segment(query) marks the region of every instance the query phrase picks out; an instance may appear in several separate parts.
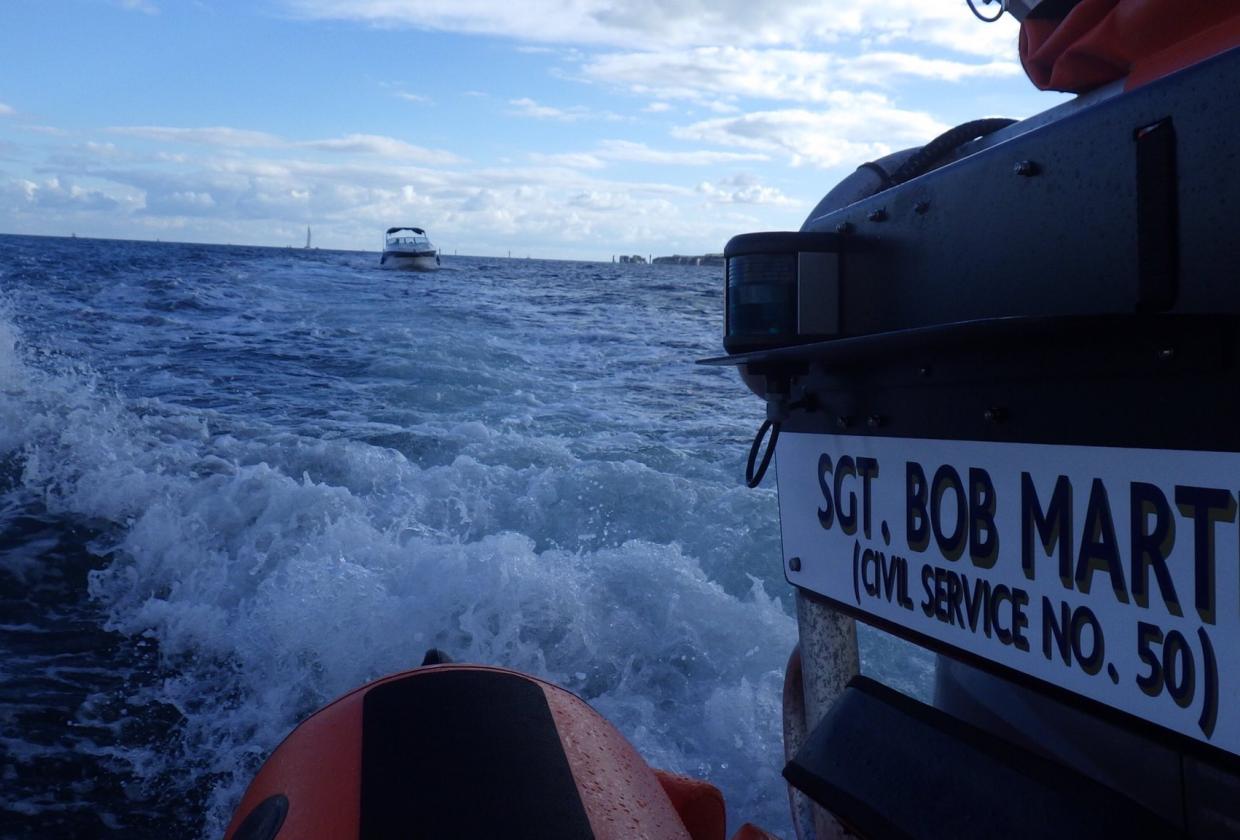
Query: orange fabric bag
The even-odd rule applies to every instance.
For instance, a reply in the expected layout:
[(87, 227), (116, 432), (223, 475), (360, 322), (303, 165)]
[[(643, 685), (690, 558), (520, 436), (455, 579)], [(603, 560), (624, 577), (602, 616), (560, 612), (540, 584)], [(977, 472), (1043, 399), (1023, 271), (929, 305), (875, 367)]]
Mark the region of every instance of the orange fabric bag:
[(1240, 3), (1235, 0), (1083, 0), (1060, 18), (1038, 18), (1032, 15), (1022, 23), (1020, 35), (1020, 58), (1028, 76), (1039, 88), (1081, 93), (1126, 76), (1128, 89), (1240, 45)]

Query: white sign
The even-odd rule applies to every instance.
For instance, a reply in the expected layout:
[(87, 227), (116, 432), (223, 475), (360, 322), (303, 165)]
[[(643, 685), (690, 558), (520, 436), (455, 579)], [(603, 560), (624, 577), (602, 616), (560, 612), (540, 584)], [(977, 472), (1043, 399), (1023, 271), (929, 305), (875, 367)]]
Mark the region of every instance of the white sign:
[(1240, 756), (1240, 519), (1237, 515), (1240, 453), (1034, 445), (784, 433), (777, 442), (777, 471), (785, 569), (789, 581), (867, 614), (1024, 673)]

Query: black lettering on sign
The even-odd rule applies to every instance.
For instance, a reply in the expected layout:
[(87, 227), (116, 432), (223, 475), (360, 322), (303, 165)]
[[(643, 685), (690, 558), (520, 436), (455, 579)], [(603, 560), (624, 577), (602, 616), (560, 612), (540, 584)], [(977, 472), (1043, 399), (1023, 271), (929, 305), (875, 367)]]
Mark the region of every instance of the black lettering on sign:
[(1235, 521), (1237, 507), (1235, 498), (1228, 490), (1188, 486), (1175, 486), (1175, 503), (1183, 517), (1193, 519), (1195, 587), (1195, 606), (1202, 620), (1211, 624), (1216, 622), (1215, 601), (1215, 523)]
[(890, 602), (894, 599), (898, 601), (898, 596), (900, 580), (900, 566), (897, 557), (889, 558), (880, 553), (880, 563), (882, 570), (882, 581), (885, 598)]
[[(1085, 606), (1079, 606), (1072, 613), (1072, 645), (1073, 653), (1081, 667), (1087, 674), (1094, 675), (1100, 671), (1105, 661), (1105, 643), (1101, 625), (1092, 610)], [(1086, 654), (1083, 640), (1086, 627), (1090, 630), (1092, 641), (1090, 651)]]
[[(967, 502), (964, 488), (958, 473), (951, 465), (943, 464), (935, 473), (931, 488), (930, 499), (930, 515), (932, 527), (938, 547), (948, 561), (957, 561), (963, 552), (968, 535), (967, 522)], [(950, 534), (943, 529), (943, 498), (949, 492), (955, 496), (956, 521)]]
[(832, 460), (828, 454), (824, 453), (820, 455), (818, 466), (818, 479), (825, 506), (817, 510), (818, 519), (822, 528), (828, 530), (833, 526), (835, 517), (835, 510), (829, 482), (827, 477), (832, 474), (833, 469)]
[(1126, 604), (1129, 600), (1108, 495), (1102, 479), (1095, 478), (1092, 482), (1090, 495), (1087, 506), (1075, 576), (1076, 588), (1087, 595), (1091, 590), (1094, 571), (1106, 571), (1110, 574), (1112, 588), (1118, 601)]
[(921, 571), (921, 580), (925, 596), (920, 605), (924, 615), (946, 624), (959, 627), (975, 634), (980, 631), (988, 638), (996, 637), (1001, 644), (1014, 646), (1023, 651), (1029, 650), (1029, 643), (1023, 631), (1029, 624), (1025, 609), (1029, 601), (1029, 593), (1004, 584), (994, 585), (981, 577), (970, 580), (969, 576), (949, 569), (925, 564)]
[(859, 474), (862, 478), (863, 518), (863, 529), (865, 538), (871, 539), (871, 480), (879, 476), (879, 466), (877, 460), (869, 457), (858, 457), (855, 462)]
[(871, 597), (876, 597), (880, 594), (879, 581), (879, 567), (878, 556), (872, 549), (866, 549), (861, 556), (861, 573), (862, 585), (867, 595)]
[(959, 576), (947, 570), (939, 568), (936, 572), (936, 584), (940, 579), (946, 582), (946, 593), (942, 611), (939, 615), (940, 620), (963, 627), (965, 623), (961, 608), (961, 603), (963, 592)]
[(841, 456), (837, 461), (834, 478), (834, 496), (839, 524), (842, 531), (849, 536), (855, 535), (857, 528), (857, 500), (855, 491), (850, 491), (848, 495), (849, 502), (848, 511), (845, 511), (844, 500), (841, 495), (843, 482), (846, 477), (856, 478), (855, 464), (852, 458), (848, 456)]
[[(908, 566), (906, 558), (893, 555), (889, 557), (882, 552), (867, 548), (860, 556), (860, 572), (861, 584), (868, 596), (872, 598), (880, 598), (903, 608), (911, 610), (914, 605), (908, 594)], [(923, 571), (923, 586), (926, 577)]]
[(964, 604), (968, 619), (968, 627), (976, 633), (979, 617), (982, 621), (984, 632), (988, 638), (991, 634), (992, 617), (990, 611), (985, 608), (989, 593), (989, 582), (982, 580), (975, 580), (971, 588), (966, 577), (964, 584)]
[(988, 473), (981, 468), (969, 468), (969, 553), (973, 565), (979, 568), (988, 569), (994, 567), (999, 555), (999, 536), (994, 520), (997, 504), (997, 499), (993, 483)]
[[(1149, 697), (1158, 697), (1165, 688), (1175, 703), (1182, 708), (1191, 707), (1196, 691), (1196, 669), (1194, 653), (1187, 639), (1177, 630), (1170, 630), (1164, 638), (1162, 629), (1153, 624), (1138, 621), (1137, 646), (1138, 656), (1149, 669), (1148, 673), (1136, 675), (1136, 684)], [(1209, 669), (1209, 659), (1212, 653), (1207, 635), (1199, 628), (1199, 634), (1207, 660), (1206, 693), (1199, 725), (1208, 737), (1214, 726), (1210, 706), (1212, 702)], [(1163, 644), (1161, 658), (1155, 649)]]
[(1053, 640), (1064, 665), (1071, 665), (1070, 629), (1071, 623), (1071, 612), (1069, 607), (1065, 602), (1060, 602), (1060, 617), (1056, 619), (1054, 608), (1050, 599), (1043, 595), (1042, 602), (1043, 608), (1042, 627), (1043, 655), (1048, 660), (1053, 659), (1051, 644)]
[(896, 557), (895, 560), (898, 561), (900, 569), (898, 583), (899, 583), (898, 594), (896, 601), (899, 606), (910, 611), (914, 608), (914, 603), (909, 594), (909, 566), (908, 559), (903, 557)]
[(909, 549), (918, 552), (924, 552), (929, 545), (930, 533), (930, 523), (926, 505), (928, 493), (927, 481), (924, 470), (917, 462), (906, 462), (906, 533)]
[(1023, 630), (1028, 627), (1028, 619), (1025, 609), (1029, 602), (1029, 595), (1025, 590), (1017, 588), (1012, 588), (1013, 611), (1012, 634), (1014, 646), (1018, 649), (1026, 652), (1030, 650), (1030, 644)]
[(1164, 647), (1164, 670), (1168, 692), (1176, 704), (1182, 708), (1187, 708), (1192, 704), (1196, 687), (1196, 672), (1193, 653), (1184, 636), (1178, 630), (1172, 630), (1167, 635)]
[(1057, 477), (1049, 506), (1044, 510), (1040, 503), (1030, 472), (1021, 472), (1021, 485), (1022, 568), (1027, 579), (1035, 579), (1033, 541), (1035, 532), (1046, 555), (1059, 557), (1059, 577), (1065, 588), (1072, 589), (1072, 488), (1067, 476), (1061, 475)]
[(1130, 486), (1130, 530), (1132, 551), (1130, 586), (1134, 602), (1142, 607), (1149, 607), (1149, 570), (1153, 570), (1160, 595), (1170, 612), (1176, 616), (1183, 616), (1182, 609), (1166, 561), (1174, 546), (1176, 535), (1176, 522), (1165, 496), (1157, 486), (1141, 482), (1132, 482)]
[[(1042, 596), (1042, 646), (1044, 658), (1053, 660), (1052, 640), (1064, 665), (1070, 666), (1074, 658), (1086, 674), (1096, 675), (1105, 663), (1105, 643), (1101, 625), (1092, 610), (1082, 605), (1072, 610), (1066, 602), (1059, 602), (1059, 617), (1057, 619), (1052, 599)], [(1086, 644), (1085, 629), (1090, 630), (1088, 648)]]
[(950, 597), (948, 579), (944, 569), (935, 566), (933, 570), (934, 580), (934, 597), (932, 614), (937, 620), (949, 624), (952, 616), (950, 608)]
[(996, 635), (1001, 643), (1007, 645), (1012, 643), (1012, 634), (1010, 629), (1003, 626), (1000, 617), (1000, 604), (1006, 600), (1011, 600), (1011, 590), (1006, 584), (1000, 584), (992, 589), (990, 594), (989, 615), (990, 623), (994, 626)]
[(1137, 640), (1138, 656), (1150, 669), (1149, 674), (1137, 674), (1136, 683), (1143, 693), (1151, 697), (1156, 697), (1160, 695), (1163, 689), (1164, 681), (1162, 664), (1158, 656), (1153, 652), (1153, 646), (1162, 644), (1163, 638), (1162, 630), (1158, 626), (1146, 622), (1137, 622)]

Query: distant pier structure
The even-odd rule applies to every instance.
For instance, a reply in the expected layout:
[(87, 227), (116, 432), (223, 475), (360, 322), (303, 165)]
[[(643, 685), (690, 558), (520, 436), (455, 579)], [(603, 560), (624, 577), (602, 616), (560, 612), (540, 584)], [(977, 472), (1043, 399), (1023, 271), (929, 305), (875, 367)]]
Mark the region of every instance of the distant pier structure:
[(631, 264), (664, 264), (723, 267), (724, 261), (723, 254), (691, 255), (680, 255), (653, 257), (644, 257), (640, 255), (628, 255), (612, 256), (612, 263)]
[(679, 255), (655, 257), (652, 261), (653, 264), (692, 265), (699, 266), (723, 266), (724, 262), (723, 253), (691, 256)]

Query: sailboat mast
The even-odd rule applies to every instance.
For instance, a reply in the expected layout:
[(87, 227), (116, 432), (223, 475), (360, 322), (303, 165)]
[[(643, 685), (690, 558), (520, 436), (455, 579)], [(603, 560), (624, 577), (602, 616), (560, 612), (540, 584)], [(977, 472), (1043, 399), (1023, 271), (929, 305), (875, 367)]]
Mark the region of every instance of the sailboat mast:
[(310, 226), (307, 226), (307, 234), (305, 248), (310, 250), (311, 244), (311, 231)]

